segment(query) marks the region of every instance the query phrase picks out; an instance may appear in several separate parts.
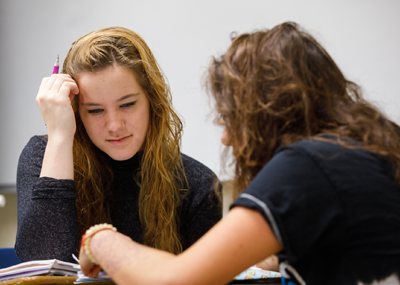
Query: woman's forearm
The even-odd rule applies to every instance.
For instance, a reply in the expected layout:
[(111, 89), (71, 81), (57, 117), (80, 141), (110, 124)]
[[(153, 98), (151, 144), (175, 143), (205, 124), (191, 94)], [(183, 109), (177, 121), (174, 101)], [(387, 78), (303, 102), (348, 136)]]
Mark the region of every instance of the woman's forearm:
[(103, 270), (109, 274), (117, 284), (169, 284), (170, 274), (173, 272), (169, 269), (170, 261), (176, 258), (173, 254), (147, 247), (134, 242), (128, 237), (122, 234), (107, 230), (103, 230), (93, 236), (90, 244), (90, 248), (92, 253), (100, 264)]
[(59, 136), (53, 135), (55, 136), (49, 135), (48, 142), (46, 148), (41, 170), (40, 177), (49, 177), (57, 179), (69, 179), (73, 180), (74, 178), (73, 154), (72, 150), (73, 144), (73, 137), (66, 138)]
[[(282, 246), (276, 238), (262, 215), (256, 211), (238, 207), (230, 211), (227, 216), (187, 250), (178, 256), (138, 244), (122, 234), (107, 230), (101, 231), (95, 234), (90, 242), (90, 251), (103, 269), (111, 276), (116, 283), (122, 284), (226, 284), (242, 271), (264, 258), (281, 250)], [(95, 268), (81, 248), (80, 258), (82, 271), (86, 274)]]
[(48, 139), (41, 172), (39, 177), (49, 177), (57, 179), (73, 179), (73, 159), (72, 148), (74, 136), (76, 129), (76, 123), (74, 113), (71, 102), (75, 95), (79, 93), (79, 89), (75, 81), (68, 74), (54, 74), (50, 77), (43, 78), (37, 95), (36, 100), (48, 130)]

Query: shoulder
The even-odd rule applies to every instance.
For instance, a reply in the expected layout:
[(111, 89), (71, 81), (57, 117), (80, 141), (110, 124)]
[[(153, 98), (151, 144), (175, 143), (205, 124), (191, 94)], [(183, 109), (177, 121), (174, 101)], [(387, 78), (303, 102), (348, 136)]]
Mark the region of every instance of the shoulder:
[[(304, 254), (304, 249), (310, 248), (326, 229), (336, 221), (343, 219), (343, 206), (334, 186), (323, 167), (314, 159), (313, 155), (320, 150), (319, 142), (315, 153), (311, 148), (313, 143), (309, 141), (300, 141), (280, 148), (271, 159), (260, 171), (249, 185), (246, 190), (242, 192), (231, 207), (240, 206), (258, 210), (268, 222), (275, 234), (285, 247), (286, 254), (297, 257)], [(343, 234), (341, 228), (337, 234)]]
[(25, 175), (38, 176), (41, 168), (46, 147), (47, 143), (47, 136), (33, 136), (28, 142), (22, 151), (19, 158), (18, 162), (17, 179), (19, 180), (20, 175)]
[(276, 152), (276, 154), (282, 151), (289, 150), (300, 152), (302, 152), (315, 159), (329, 160), (331, 162), (336, 160), (347, 159), (357, 157), (360, 159), (369, 159), (374, 158), (379, 160), (383, 158), (366, 150), (362, 149), (360, 143), (355, 141), (351, 139), (344, 139), (345, 142), (352, 147), (345, 147), (338, 142), (333, 136), (322, 136), (323, 140), (313, 139), (308, 139), (297, 141), (297, 142), (280, 147)]
[(183, 164), (187, 183), (188, 183), (185, 188), (189, 190), (186, 194), (186, 200), (190, 200), (192, 199), (197, 200), (201, 200), (215, 193), (215, 188), (218, 184), (221, 189), (220, 182), (214, 172), (206, 166), (200, 162), (184, 154), (181, 154)]
[[(319, 147), (315, 152), (310, 149), (312, 142), (308, 141), (301, 141), (279, 148), (269, 162), (262, 168), (247, 188), (239, 197), (246, 198), (245, 201), (251, 195), (266, 204), (275, 205), (277, 208), (280, 204), (283, 208), (291, 208), (294, 212), (306, 209), (312, 207), (320, 201), (324, 201), (326, 197), (331, 197), (334, 193), (334, 188), (323, 166), (312, 156), (319, 151)], [(250, 200), (245, 203), (253, 203)]]
[(345, 150), (345, 148), (334, 141), (335, 140), (329, 141), (322, 141), (314, 139), (305, 139), (280, 147), (276, 152), (276, 154), (281, 153), (279, 152), (290, 150), (298, 152), (302, 152), (310, 156), (319, 155), (337, 154)]
[(30, 138), (30, 139), (24, 148), (21, 154), (21, 156), (44, 155), (44, 151), (46, 147), (47, 143), (47, 135), (44, 135), (40, 136), (36, 135)]
[(383, 157), (358, 147), (359, 143), (349, 139), (345, 142), (354, 147), (344, 147), (334, 139), (330, 141), (323, 141), (312, 139), (309, 140), (303, 140), (284, 146), (277, 150), (276, 155), (279, 156), (286, 156), (288, 151), (291, 152), (302, 153), (315, 163), (334, 179), (334, 174), (346, 175), (344, 174), (349, 173), (358, 174), (360, 178), (381, 173), (390, 177), (394, 175), (394, 170), (392, 165)]
[(189, 182), (202, 182), (212, 180), (216, 178), (216, 176), (213, 171), (206, 166), (200, 162), (189, 156), (182, 153), (181, 155), (184, 168), (185, 174)]
[(183, 164), (186, 177), (185, 185), (187, 185), (183, 188), (189, 191), (185, 191), (181, 207), (181, 219), (183, 224), (184, 224), (191, 220), (197, 215), (201, 215), (205, 217), (198, 219), (209, 219), (201, 223), (204, 224), (212, 223), (210, 227), (220, 219), (222, 211), (220, 207), (220, 202), (217, 196), (217, 188), (219, 192), (223, 188), (217, 177), (212, 170), (200, 162), (184, 154), (181, 154)]
[(299, 195), (304, 192), (304, 188), (311, 188), (312, 181), (317, 182), (321, 185), (328, 182), (325, 173), (324, 168), (315, 157), (321, 154), (324, 156), (329, 152), (335, 152), (330, 149), (330, 144), (322, 142), (306, 140), (302, 140), (279, 148), (270, 160), (259, 172), (249, 186), (249, 189), (269, 189), (269, 194), (273, 193), (274, 188), (279, 195), (284, 191), (290, 191), (292, 196), (294, 191), (299, 191)]
[(47, 145), (48, 137), (47, 135), (36, 135), (32, 137), (31, 137), (27, 144), (28, 147), (38, 147), (45, 146)]

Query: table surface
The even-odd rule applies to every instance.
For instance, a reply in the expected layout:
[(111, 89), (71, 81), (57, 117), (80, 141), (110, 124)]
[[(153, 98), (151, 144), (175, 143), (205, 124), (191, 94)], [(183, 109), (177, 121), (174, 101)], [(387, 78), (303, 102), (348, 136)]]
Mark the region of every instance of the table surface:
[[(77, 278), (76, 276), (34, 276), (30, 277), (23, 277), (5, 281), (0, 282), (0, 285), (17, 285), (21, 284), (28, 285), (54, 285), (61, 284), (59, 285), (68, 284), (74, 284), (74, 283)], [(104, 282), (100, 282), (80, 283), (81, 284), (91, 284), (95, 285), (99, 284), (106, 285), (114, 285), (115, 283), (111, 281), (102, 281)]]
[[(23, 277), (5, 281), (0, 282), (0, 285), (17, 285), (21, 284), (28, 285), (56, 285), (73, 284), (77, 278), (76, 276), (34, 276), (30, 277)], [(251, 280), (240, 281), (236, 280), (235, 282), (229, 284), (241, 285), (256, 284), (260, 284), (281, 285), (282, 283), (274, 278), (273, 280), (255, 280), (249, 281)], [(102, 285), (115, 285), (115, 283), (111, 281), (102, 281), (98, 282), (94, 282), (80, 283), (78, 284)]]

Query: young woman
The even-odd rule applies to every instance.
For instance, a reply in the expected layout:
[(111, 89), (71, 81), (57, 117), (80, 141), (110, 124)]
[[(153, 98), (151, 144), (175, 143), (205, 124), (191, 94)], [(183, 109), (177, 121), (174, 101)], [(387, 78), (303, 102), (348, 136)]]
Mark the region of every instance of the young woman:
[(221, 142), (232, 147), (236, 163), (235, 189), (241, 193), (233, 204), (230, 213), (189, 249), (177, 256), (141, 245), (104, 225), (93, 228), (84, 235), (80, 256), (81, 268), (86, 275), (95, 276), (101, 266), (119, 284), (226, 284), (237, 274), (271, 254), (278, 254), (284, 284), (370, 284), (399, 284), (400, 264), (400, 128), (362, 98), (357, 86), (346, 79), (329, 55), (314, 38), (293, 23), (283, 23), (270, 30), (241, 35), (235, 38), (225, 55), (213, 62), (209, 70), (209, 85), (221, 123), (226, 127)]
[(19, 161), (17, 182), (18, 202), (18, 229), (15, 250), (22, 261), (37, 259), (58, 259), (73, 262), (72, 255), (79, 250), (79, 240), (89, 227), (98, 223), (113, 223), (119, 231), (137, 242), (176, 254), (181, 252), (194, 243), (221, 218), (221, 209), (213, 188), (217, 178), (207, 167), (180, 152), (182, 122), (172, 108), (171, 94), (157, 63), (149, 48), (140, 36), (125, 28), (114, 27), (93, 31), (74, 42), (66, 57), (62, 73), (43, 79), (36, 100), (48, 129), (48, 136), (34, 136), (23, 150)]

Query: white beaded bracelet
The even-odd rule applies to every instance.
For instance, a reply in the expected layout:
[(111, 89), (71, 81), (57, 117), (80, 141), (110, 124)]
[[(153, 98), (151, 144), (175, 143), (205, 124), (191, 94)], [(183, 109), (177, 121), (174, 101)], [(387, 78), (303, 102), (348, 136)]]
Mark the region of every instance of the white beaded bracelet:
[(95, 234), (100, 231), (105, 230), (111, 230), (115, 232), (118, 230), (116, 228), (109, 224), (103, 223), (105, 224), (101, 224), (95, 225), (89, 228), (83, 236), (81, 242), (81, 246), (88, 257), (94, 264), (99, 265), (99, 264), (96, 260), (92, 254), (90, 250), (90, 242), (94, 234)]

